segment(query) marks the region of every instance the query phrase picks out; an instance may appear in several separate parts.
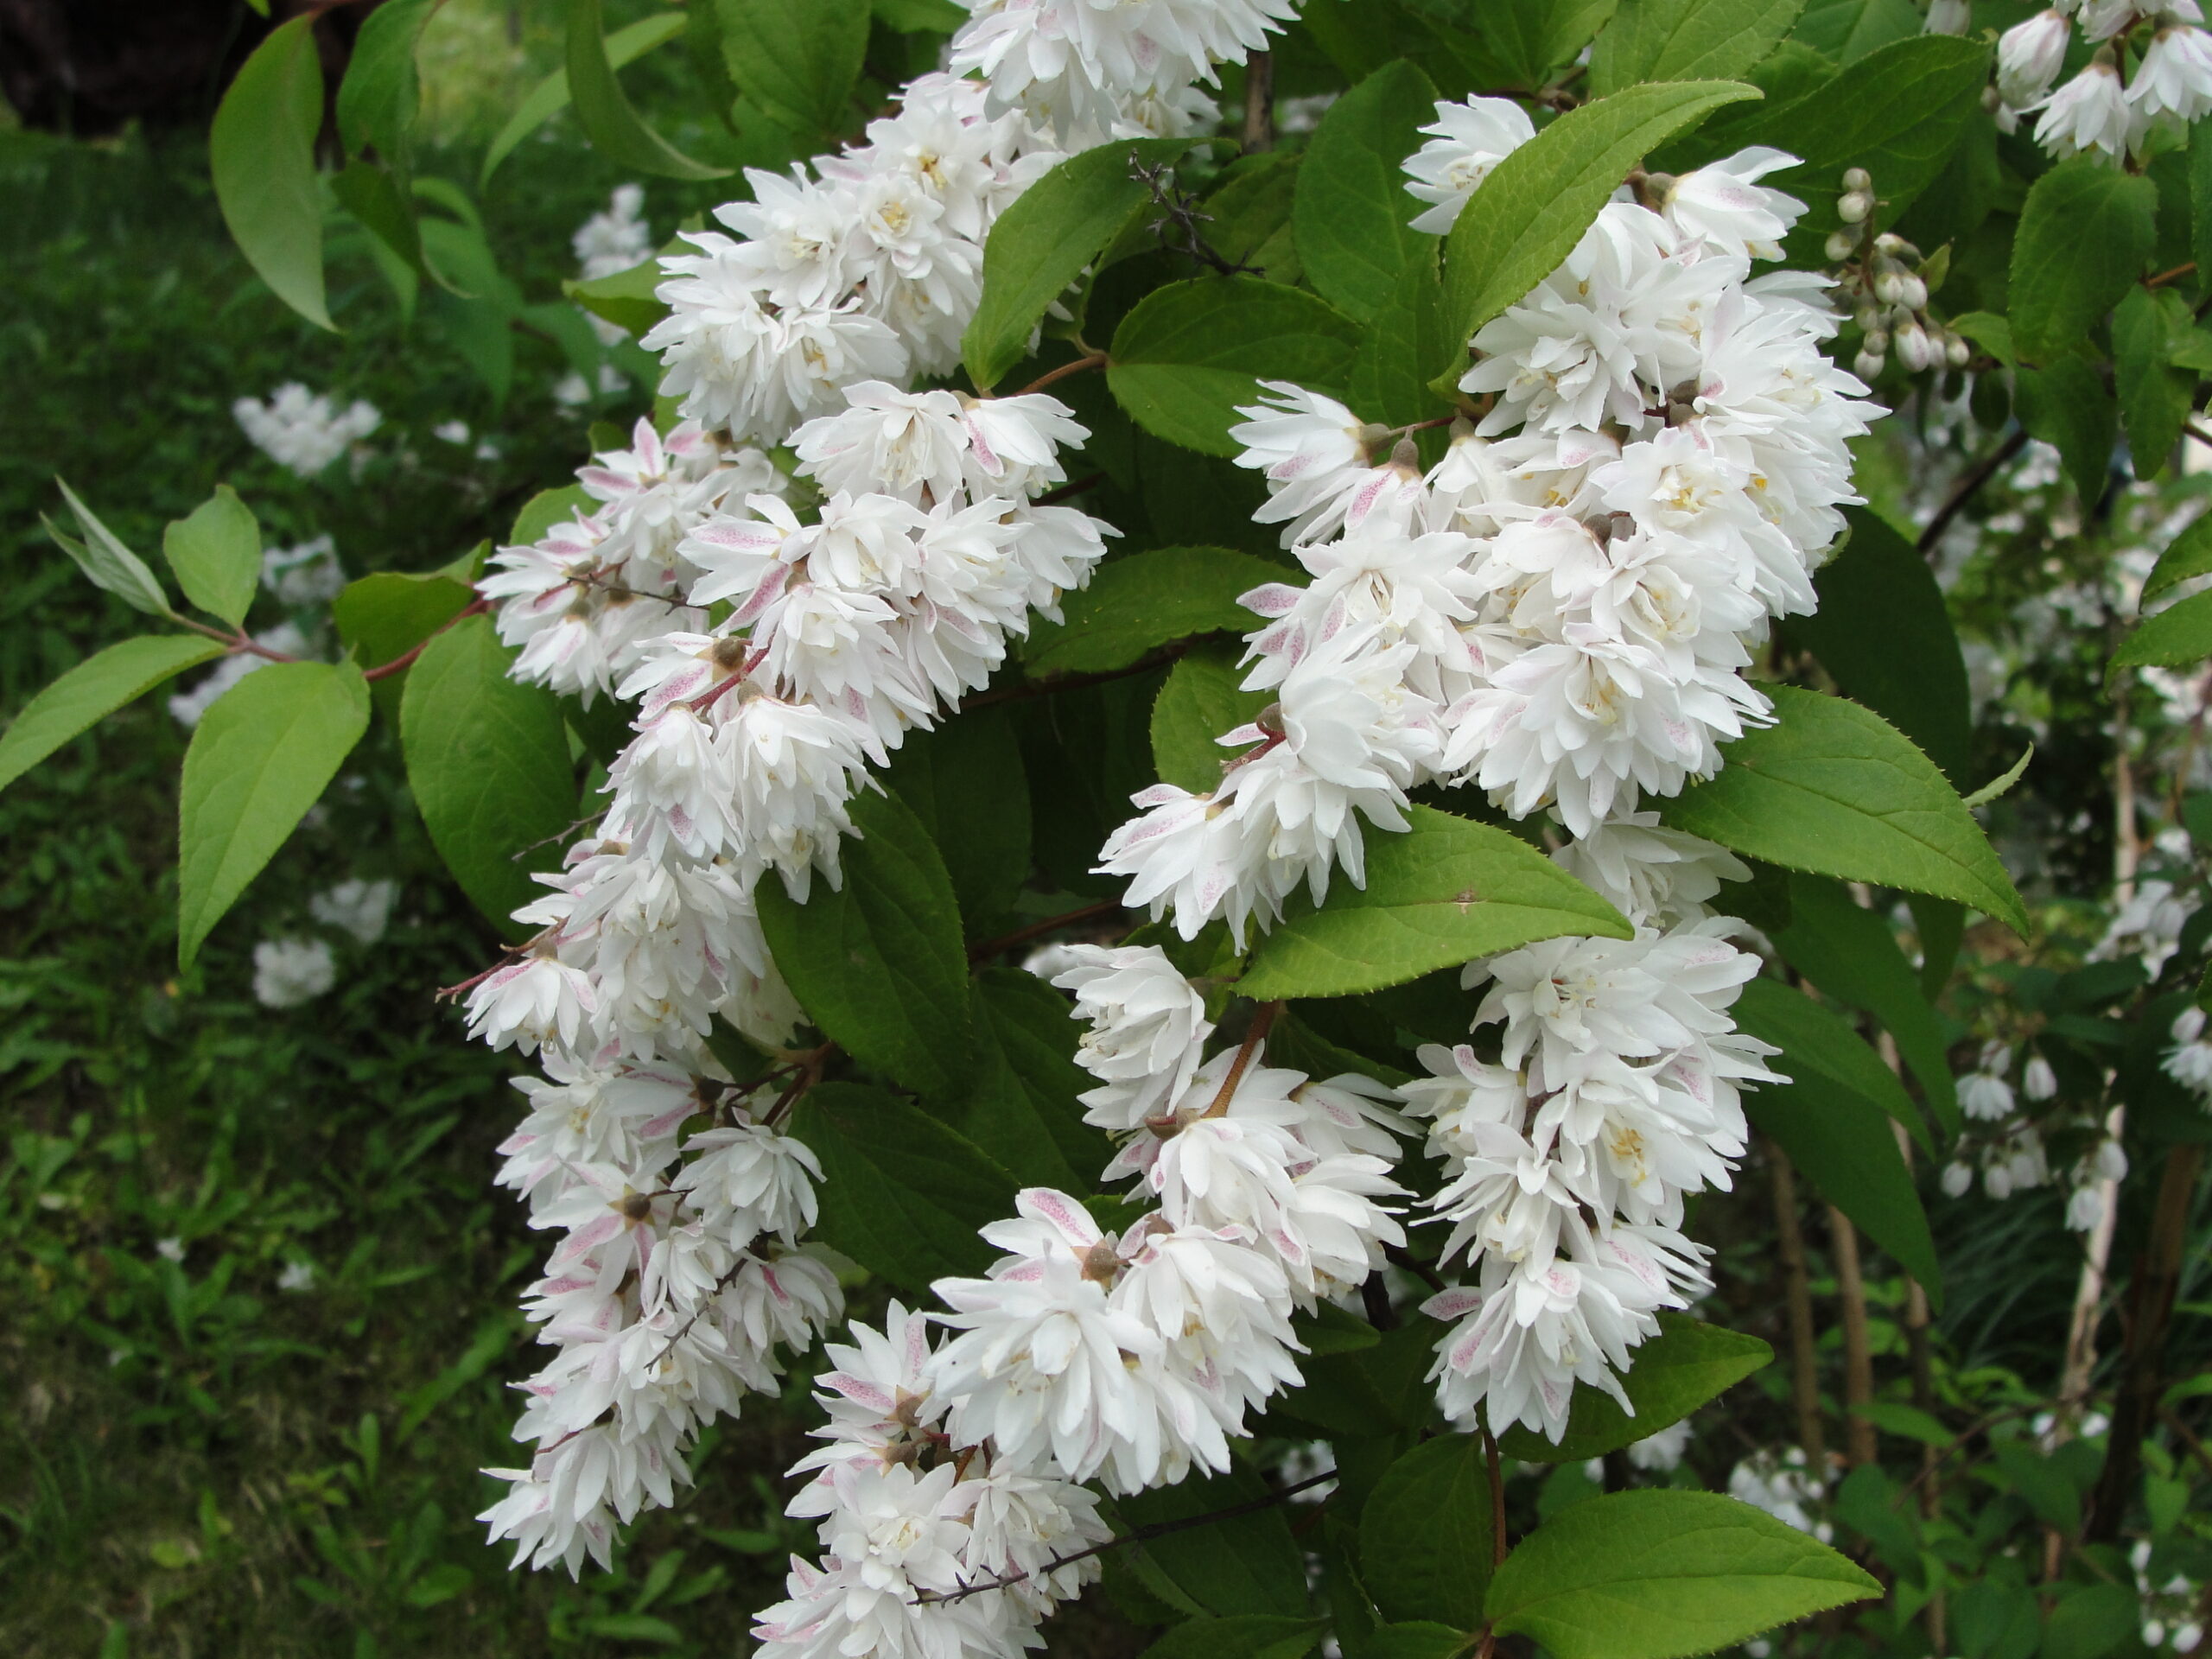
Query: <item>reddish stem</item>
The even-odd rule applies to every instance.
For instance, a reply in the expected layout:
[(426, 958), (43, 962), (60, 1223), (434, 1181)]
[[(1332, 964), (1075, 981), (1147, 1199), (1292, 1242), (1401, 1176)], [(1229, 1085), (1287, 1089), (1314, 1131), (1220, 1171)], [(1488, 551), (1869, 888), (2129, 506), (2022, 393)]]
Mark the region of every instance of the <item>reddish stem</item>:
[(428, 645), (463, 620), (489, 611), (491, 601), (479, 598), (455, 613), (425, 639), (390, 662), (365, 671), (363, 679), (372, 683), (402, 673), (416, 660)]

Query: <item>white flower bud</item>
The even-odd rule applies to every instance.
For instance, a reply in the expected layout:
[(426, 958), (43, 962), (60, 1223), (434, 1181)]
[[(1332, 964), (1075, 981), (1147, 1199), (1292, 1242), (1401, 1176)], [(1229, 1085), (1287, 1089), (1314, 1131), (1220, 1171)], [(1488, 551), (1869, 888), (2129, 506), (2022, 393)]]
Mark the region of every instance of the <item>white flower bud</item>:
[(2123, 1148), (2117, 1141), (2107, 1141), (2098, 1147), (2093, 1158), (2094, 1166), (2098, 1175), (2102, 1179), (2117, 1181), (2125, 1179), (2129, 1169), (2129, 1162)]
[(1841, 181), (1842, 188), (1847, 192), (1866, 193), (1871, 191), (1872, 186), (1871, 175), (1865, 168), (1853, 167), (1846, 170), (1842, 175)]
[(1882, 353), (1862, 349), (1853, 359), (1853, 373), (1862, 381), (1871, 382), (1879, 377), (1885, 365), (1885, 356)]
[(2085, 1185), (2075, 1189), (2069, 1198), (2066, 1211), (2067, 1226), (2073, 1230), (2084, 1233), (2093, 1231), (2104, 1218), (2103, 1196), (2094, 1185)]
[(1923, 32), (1929, 35), (1961, 36), (1967, 33), (1971, 22), (1971, 13), (1967, 0), (1931, 0), (1926, 16)]
[(1940, 1178), (1941, 1188), (1946, 1195), (1954, 1198), (1961, 1198), (1972, 1188), (1974, 1179), (1974, 1173), (1971, 1166), (1962, 1162), (1954, 1161), (1944, 1167)]
[(2067, 19), (2056, 10), (2049, 10), (2006, 30), (1999, 41), (1995, 86), (2005, 105), (2018, 110), (2042, 99), (2062, 65), (2072, 29)]
[(2010, 1197), (2013, 1190), (2013, 1178), (2007, 1166), (2002, 1164), (1992, 1166), (1984, 1172), (1984, 1186), (1988, 1197), (1993, 1200), (2003, 1201)]
[(1863, 348), (1879, 355), (1886, 354), (1891, 346), (1891, 334), (1886, 327), (1878, 325), (1866, 330), (1863, 344)]
[(1839, 263), (1848, 260), (1855, 255), (1859, 245), (1859, 238), (1849, 230), (1840, 229), (1829, 233), (1825, 244), (1825, 253), (1831, 262)]
[(1898, 358), (1909, 373), (1918, 373), (1927, 369), (1931, 363), (1931, 350), (1928, 335), (1916, 321), (1910, 321), (1899, 329), (1894, 337), (1894, 346)]
[(2033, 1102), (2043, 1102), (2055, 1098), (2058, 1091), (2057, 1081), (2053, 1069), (2047, 1059), (2039, 1053), (2028, 1058), (2023, 1072), (2023, 1090), (2027, 1098)]
[(1919, 275), (1908, 273), (1901, 276), (1899, 283), (1898, 302), (1916, 313), (1924, 308), (1928, 301), (1928, 292), (1925, 282)]
[(1903, 302), (1904, 275), (1893, 268), (1879, 271), (1874, 279), (1873, 290), (1877, 298), (1885, 305), (1897, 305)]
[(1838, 216), (1846, 225), (1857, 225), (1864, 221), (1872, 211), (1873, 205), (1872, 198), (1865, 192), (1847, 192), (1839, 198), (1837, 207)]
[(1944, 353), (1948, 365), (1955, 368), (1964, 368), (1972, 358), (1972, 346), (1967, 339), (1956, 333), (1947, 333), (1944, 337)]

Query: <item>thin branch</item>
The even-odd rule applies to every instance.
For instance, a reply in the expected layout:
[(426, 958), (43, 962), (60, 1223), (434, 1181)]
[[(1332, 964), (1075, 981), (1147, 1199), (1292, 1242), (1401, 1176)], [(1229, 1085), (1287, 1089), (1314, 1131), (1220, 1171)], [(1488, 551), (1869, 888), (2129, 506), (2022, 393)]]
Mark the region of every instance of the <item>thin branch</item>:
[(1268, 1033), (1284, 1006), (1281, 1001), (1262, 1003), (1255, 1013), (1236, 1054), (1215, 1096), (1203, 1116), (1216, 1117), (1225, 1113), (1243, 1077), (1263, 1045)]
[(1105, 352), (1094, 352), (1050, 370), (1012, 396), (1024, 396), (1039, 391), (1060, 380), (1081, 372), (1104, 367), (1109, 360)]
[(1944, 502), (1916, 542), (1916, 550), (1924, 556), (1932, 552), (1946, 529), (1974, 494), (2008, 461), (2024, 449), (2031, 436), (2024, 428), (2018, 428), (1995, 451), (1971, 470)]
[(1121, 912), (1124, 908), (1118, 900), (1103, 900), (1033, 924), (970, 947), (968, 953), (970, 963), (983, 962), (1050, 931), (1109, 914)]
[(178, 626), (226, 645), (232, 653), (244, 652), (259, 656), (270, 662), (289, 663), (301, 661), (299, 658), (264, 646), (245, 635), (242, 629), (227, 632), (189, 618), (171, 613), (168, 619)]
[(1243, 148), (1247, 154), (1265, 152), (1273, 149), (1275, 142), (1272, 52), (1260, 50), (1250, 54), (1246, 63), (1245, 95), (1243, 126)]
[(1829, 1205), (1830, 1237), (1837, 1281), (1845, 1349), (1845, 1433), (1847, 1457), (1853, 1466), (1874, 1462), (1878, 1455), (1875, 1425), (1856, 1409), (1873, 1400), (1872, 1369), (1866, 1293), (1860, 1266), (1857, 1230), (1848, 1217), (1834, 1205)]
[(966, 709), (1033, 698), (1133, 677), (1173, 663), (1189, 652), (1194, 642), (1187, 641), (1152, 653), (1135, 663), (1117, 670), (1058, 677), (995, 690), (967, 700), (961, 707)]
[(2143, 285), (2145, 289), (2155, 289), (2180, 278), (2195, 273), (2197, 269), (2196, 261), (2189, 261), (2145, 279)]
[(1778, 1144), (1767, 1142), (1777, 1237), (1777, 1254), (1783, 1270), (1792, 1359), (1792, 1390), (1797, 1419), (1800, 1445), (1816, 1478), (1825, 1478), (1826, 1455), (1821, 1414), (1817, 1358), (1810, 1305), (1809, 1281), (1791, 1165)]
[(2184, 429), (2187, 434), (2199, 442), (2212, 447), (2212, 434), (2196, 423), (2191, 421), (2184, 423)]
[(920, 1592), (915, 1599), (918, 1604), (949, 1603), (1051, 1574), (1060, 1568), (1103, 1554), (1107, 1551), (1265, 1510), (1289, 1500), (1297, 1494), (1337, 1478), (1333, 1469), (1281, 1488), (1263, 1497), (1218, 1510), (1147, 1525), (1090, 1548), (1056, 1557), (1027, 1572), (996, 1575), (950, 1592)]
[(365, 671), (363, 676), (364, 681), (375, 682), (403, 672), (414, 663), (430, 643), (463, 620), (489, 611), (491, 601), (480, 598), (458, 612), (426, 639), (392, 661)]
[(1093, 473), (1083, 478), (1062, 484), (1038, 497), (1034, 504), (1039, 505), (1051, 505), (1084, 493), (1108, 480), (1108, 474), (1102, 471)]

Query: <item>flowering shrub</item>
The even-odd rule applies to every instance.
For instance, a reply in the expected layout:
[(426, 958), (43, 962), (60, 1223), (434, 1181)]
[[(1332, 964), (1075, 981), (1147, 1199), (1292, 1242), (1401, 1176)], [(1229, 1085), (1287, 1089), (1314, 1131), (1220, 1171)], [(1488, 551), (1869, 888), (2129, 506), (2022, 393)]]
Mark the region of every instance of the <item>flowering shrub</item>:
[[(702, 188), (702, 218), (651, 257), (634, 194), (580, 232), (578, 376), (642, 358), (660, 401), (524, 510), (507, 545), (337, 591), (335, 663), (245, 632), (255, 590), (328, 598), (313, 547), (265, 563), (251, 510), (226, 487), (163, 538), (184, 601), (64, 486), (85, 574), (175, 631), (118, 644), (56, 683), (0, 738), (0, 784), (170, 676), (221, 658), (182, 776), (179, 948), (188, 962), (381, 712), (397, 721), (416, 808), (458, 884), (511, 940), (454, 997), (474, 1037), (531, 1063), (499, 1175), (553, 1243), (523, 1306), (543, 1347), (486, 1525), (526, 1565), (607, 1565), (621, 1524), (680, 1499), (701, 1430), (825, 1356), (789, 1512), (819, 1532), (753, 1630), (763, 1649), (807, 1656), (1013, 1654), (1126, 1548), (1152, 1599), (1215, 1625), (1176, 1640), (1441, 1658), (1525, 1636), (1566, 1659), (1699, 1654), (1879, 1595), (1943, 1648), (1942, 1554), (1881, 1524), (1863, 1286), (1847, 1324), (1855, 1471), (1833, 1499), (1892, 1583), (1834, 1548), (1793, 1175), (1832, 1206), (1838, 1274), (1858, 1286), (1860, 1235), (1909, 1275), (1921, 1331), (1942, 1275), (1912, 1162), (2000, 1198), (2054, 1173), (2016, 1101), (2087, 1103), (2111, 1086), (2070, 979), (2018, 1001), (2043, 1043), (2014, 1086), (2000, 1020), (1963, 1079), (1937, 1007), (1971, 911), (1986, 939), (2031, 931), (2028, 908), (1973, 814), (2012, 784), (1971, 776), (1965, 662), (1936, 578), (1853, 480), (1871, 423), (1967, 392), (1974, 421), (2020, 434), (1943, 502), (1929, 545), (2031, 434), (2099, 500), (2118, 418), (2145, 478), (2178, 444), (2202, 366), (2188, 219), (2212, 68), (2194, 10), (2084, 10), (2097, 54), (2053, 93), (2073, 24), (2052, 12), (1987, 42), (1945, 3), (1886, 42), (1829, 42), (1790, 4), (1414, 6), (1370, 41), (1329, 0), (1071, 0), (876, 9), (843, 0), (701, 0), (682, 27), (728, 82), (732, 133), (824, 151), (733, 191), (627, 103), (595, 0), (575, 0), (561, 96), (611, 156)], [(1761, 1135), (1791, 1272), (1802, 1445), (1740, 1462), (1725, 1497), (1655, 1482), (1557, 1507), (1510, 1537), (1505, 1463), (1674, 1469), (1693, 1413), (1769, 1361), (1764, 1344), (1691, 1316), (1717, 1289), (1700, 1201), (1725, 1192)], [(336, 99), (347, 163), (329, 186), (404, 295), (468, 274), (499, 331), (524, 317), (445, 194), (410, 188), (411, 47), (430, 0), (392, 0), (373, 16)], [(216, 121), (213, 162), (233, 230), (274, 292), (324, 321), (316, 58), (304, 18), (255, 52)], [(2159, 1393), (2145, 1303), (2090, 1511), (2052, 1529), (2113, 1544)], [(238, 418), (284, 465), (318, 473), (377, 424), (292, 385)], [(2095, 1115), (2066, 1147), (2073, 1224), (2109, 1249), (2124, 1128)], [(2114, 668), (2188, 665), (2212, 651), (2212, 618), (2192, 596), (2120, 642)], [(257, 952), (257, 993), (280, 1007), (329, 988), (327, 944), (272, 940)], [(2197, 1011), (2151, 1002), (2157, 1075), (2202, 1092), (2212, 1077)], [(1265, 1485), (1250, 1448), (1294, 1433), (1335, 1447), (1329, 1467)], [(334, 891), (318, 920), (372, 941), (391, 896)], [(1275, 77), (1322, 102), (1303, 149), (1277, 149)], [(1334, 1480), (1304, 1552), (1274, 1504)], [(2199, 1125), (2165, 1131), (2184, 1217)], [(2212, 569), (2184, 536), (2164, 585)], [(847, 1295), (881, 1286), (882, 1317), (847, 1319)], [(2084, 1553), (2081, 1596), (2118, 1586)]]

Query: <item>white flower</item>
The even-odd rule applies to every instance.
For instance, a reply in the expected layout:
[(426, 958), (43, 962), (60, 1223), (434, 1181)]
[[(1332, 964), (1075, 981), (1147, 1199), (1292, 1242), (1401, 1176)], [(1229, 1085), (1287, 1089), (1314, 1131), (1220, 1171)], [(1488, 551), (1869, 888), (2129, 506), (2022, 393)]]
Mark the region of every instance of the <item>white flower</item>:
[(2013, 1088), (2004, 1077), (1979, 1070), (1958, 1079), (1957, 1092), (1961, 1110), (1967, 1117), (1984, 1121), (2000, 1121), (2010, 1116), (2015, 1109)]
[(1264, 381), (1262, 403), (1237, 409), (1246, 422), (1230, 429), (1230, 439), (1244, 447), (1236, 464), (1263, 473), (1270, 498), (1255, 518), (1262, 524), (1289, 520), (1281, 536), (1283, 547), (1327, 535), (1344, 522), (1351, 499), (1367, 480), (1371, 465), (1369, 448), (1384, 435), (1384, 429), (1363, 423), (1338, 401), (1287, 382)]
[(1777, 260), (1782, 257), (1781, 241), (1804, 211), (1804, 204), (1781, 192), (1756, 183), (1768, 173), (1797, 165), (1799, 159), (1771, 147), (1753, 147), (1674, 179), (1659, 207), (1665, 217), (1687, 239), (1701, 240), (1717, 251), (1747, 254), (1756, 259)]
[(2023, 1091), (2031, 1102), (2042, 1103), (2055, 1098), (2058, 1092), (2058, 1083), (2056, 1074), (2048, 1059), (2038, 1053), (2029, 1057), (2023, 1072)]
[(2184, 127), (2212, 111), (2212, 35), (2196, 28), (2161, 28), (2145, 51), (2126, 93), (2129, 103), (2145, 124), (2166, 118)]
[(586, 1018), (597, 1009), (598, 999), (587, 976), (541, 950), (534, 952), (488, 975), (470, 994), (467, 1006), (469, 1033), (495, 1049), (514, 1045), (524, 1054), (534, 1053), (541, 1044), (556, 1042), (573, 1051), (583, 1030)]
[(326, 535), (290, 548), (266, 550), (262, 557), (261, 585), (288, 607), (304, 608), (328, 603), (345, 588), (348, 580), (336, 556), (332, 538)]
[(2036, 139), (2056, 157), (2063, 160), (2081, 153), (2117, 161), (2139, 140), (2145, 118), (2138, 106), (2132, 105), (2112, 64), (2094, 60), (2048, 99), (2036, 129)]
[(335, 964), (329, 945), (321, 940), (264, 940), (255, 946), (253, 988), (256, 1000), (267, 1008), (282, 1009), (299, 1006), (328, 992), (335, 982)]
[(943, 1513), (957, 1473), (950, 1463), (921, 1475), (907, 1465), (844, 1464), (830, 1471), (837, 1502), (822, 1530), (829, 1552), (868, 1590), (908, 1597), (916, 1590), (947, 1591), (957, 1587), (969, 1528), (959, 1516)]
[(1971, 1188), (1974, 1179), (1972, 1166), (1962, 1161), (1955, 1160), (1946, 1165), (1941, 1174), (1940, 1185), (1945, 1194), (1953, 1198), (1962, 1198)]
[(1289, 1351), (1296, 1345), (1290, 1325), (1294, 1300), (1282, 1268), (1241, 1229), (1169, 1228), (1157, 1216), (1131, 1230), (1120, 1246), (1125, 1268), (1109, 1298), (1116, 1306), (1135, 1312), (1166, 1344), (1166, 1363), (1196, 1382), (1211, 1402), (1224, 1431), (1243, 1433), (1244, 1414), (1277, 1391), (1298, 1387), (1302, 1380)]
[(381, 423), (381, 414), (365, 400), (357, 400), (344, 411), (337, 410), (330, 396), (313, 393), (296, 381), (279, 386), (265, 403), (241, 397), (232, 405), (233, 415), (249, 438), (279, 464), (304, 479), (317, 476), (353, 445), (375, 431)]
[(1553, 855), (1553, 861), (1602, 895), (1635, 925), (1666, 927), (1680, 921), (1701, 919), (1711, 913), (1707, 905), (1725, 882), (1749, 880), (1751, 870), (1726, 849), (1687, 833), (1662, 827), (1656, 811), (1624, 814), (1593, 825), (1582, 837), (1567, 842)]
[(2063, 63), (2072, 30), (2068, 18), (2063, 10), (2053, 7), (2005, 29), (1998, 44), (1996, 85), (2005, 105), (2016, 110), (2030, 109), (2045, 95)]
[(155, 1251), (161, 1258), (174, 1263), (181, 1263), (186, 1256), (186, 1248), (181, 1237), (172, 1236), (157, 1240)]
[(1001, 1580), (1018, 1580), (1005, 1592), (1041, 1616), (1059, 1601), (1071, 1599), (1101, 1575), (1101, 1563), (1096, 1555), (1044, 1571), (1048, 1563), (1104, 1542), (1113, 1535), (1098, 1511), (1096, 1500), (1087, 1490), (1071, 1482), (1001, 1465), (963, 1483), (969, 1531), (963, 1563), (964, 1581), (971, 1584)]
[(1763, 1452), (1737, 1465), (1729, 1477), (1729, 1493), (1799, 1530), (1825, 1540), (1832, 1534), (1827, 1522), (1816, 1520), (1808, 1506), (1816, 1505), (1825, 1496), (1824, 1483), (1806, 1466), (1805, 1453), (1793, 1446), (1778, 1456)]
[(352, 878), (314, 896), (309, 902), (310, 912), (317, 921), (341, 930), (364, 946), (376, 944), (385, 932), (398, 889), (395, 880)]
[(703, 1130), (685, 1142), (684, 1152), (696, 1154), (672, 1183), (695, 1205), (709, 1229), (730, 1249), (742, 1249), (760, 1235), (772, 1235), (794, 1248), (817, 1215), (815, 1185), (823, 1179), (820, 1165), (813, 1152), (796, 1138), (753, 1123)]
[(288, 1293), (303, 1293), (313, 1289), (316, 1275), (313, 1264), (304, 1260), (294, 1260), (287, 1263), (276, 1281), (278, 1290)]
[(1685, 1418), (1630, 1445), (1625, 1450), (1630, 1463), (1637, 1468), (1656, 1472), (1671, 1471), (1681, 1465), (1691, 1437), (1691, 1425)]
[(1971, 12), (1968, 0), (1931, 0), (1925, 19), (1923, 33), (1958, 36), (1967, 34), (1971, 22)]
[(1435, 107), (1436, 121), (1420, 130), (1434, 136), (1404, 162), (1410, 181), (1404, 188), (1418, 199), (1434, 205), (1409, 221), (1414, 229), (1440, 235), (1449, 232), (1463, 207), (1500, 160), (1535, 135), (1532, 122), (1518, 103), (1505, 98), (1472, 98), (1460, 103), (1440, 101)]
[(630, 181), (614, 188), (607, 208), (588, 218), (572, 236), (571, 245), (583, 277), (588, 280), (614, 275), (638, 264), (652, 249), (651, 227), (643, 220), (644, 194), (642, 186)]
[(1103, 1085), (1083, 1094), (1086, 1120), (1114, 1132), (1129, 1132), (1182, 1093), (1199, 1064), (1213, 1026), (1206, 1017), (1205, 999), (1157, 947), (1063, 946), (1065, 966), (1052, 982), (1075, 994), (1076, 1014), (1090, 1026), (1078, 1043), (1076, 1059)]

